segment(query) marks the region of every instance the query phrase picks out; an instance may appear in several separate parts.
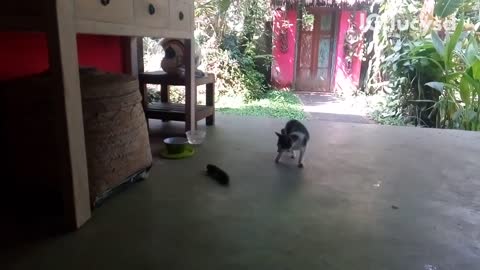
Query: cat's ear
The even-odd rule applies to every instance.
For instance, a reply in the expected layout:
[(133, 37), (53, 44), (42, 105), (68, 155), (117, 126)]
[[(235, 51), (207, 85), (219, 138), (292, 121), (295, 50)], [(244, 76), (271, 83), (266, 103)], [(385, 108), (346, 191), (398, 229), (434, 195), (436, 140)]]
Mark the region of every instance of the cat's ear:
[(282, 129), (281, 132), (283, 135), (286, 135), (286, 130), (284, 129)]
[(277, 132), (274, 133), (279, 137), (280, 137), (282, 136), (283, 135)]

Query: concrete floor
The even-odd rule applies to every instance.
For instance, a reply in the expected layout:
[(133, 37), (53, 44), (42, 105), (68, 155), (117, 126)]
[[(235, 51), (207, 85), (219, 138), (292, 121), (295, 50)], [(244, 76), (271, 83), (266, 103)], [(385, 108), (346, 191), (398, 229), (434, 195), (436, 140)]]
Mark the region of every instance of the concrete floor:
[[(452, 269), (461, 270), (480, 269), (480, 168), (479, 164), (480, 134), (476, 133), (313, 121), (306, 123), (313, 139), (309, 145), (304, 169), (298, 169), (287, 156), (281, 165), (273, 162), (276, 149), (274, 131), (281, 128), (285, 121), (257, 118), (218, 117), (217, 127), (208, 129), (208, 139), (192, 159), (177, 161), (156, 160), (149, 179), (113, 198), (95, 212), (92, 220), (78, 232), (10, 250), (2, 253), (2, 262), (10, 262), (8, 269), (235, 269), (310, 269), (437, 270)], [(201, 173), (209, 161), (223, 168), (231, 175), (231, 187), (220, 187)], [(154, 122), (152, 130), (155, 143), (159, 141), (160, 123)], [(158, 145), (154, 143), (154, 155), (158, 157)], [(173, 124), (166, 124), (171, 127), (181, 127)]]

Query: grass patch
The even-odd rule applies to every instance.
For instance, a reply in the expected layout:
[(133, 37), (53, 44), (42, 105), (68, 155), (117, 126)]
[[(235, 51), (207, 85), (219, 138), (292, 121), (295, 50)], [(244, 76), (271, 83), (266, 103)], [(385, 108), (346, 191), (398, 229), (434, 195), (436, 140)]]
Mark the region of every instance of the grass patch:
[(387, 115), (378, 110), (376, 110), (372, 112), (369, 115), (373, 120), (379, 124), (383, 125), (400, 126), (406, 126), (406, 121), (403, 117), (399, 116), (395, 116)]
[(245, 103), (237, 99), (231, 99), (222, 103), (217, 107), (217, 111), (227, 114), (246, 116), (257, 116), (287, 119), (295, 119), (302, 120), (306, 118), (301, 102), (295, 94), (289, 91), (271, 91), (265, 95), (265, 97), (261, 99), (247, 103)]
[(366, 96), (363, 97), (367, 100), (366, 106), (368, 109), (367, 113), (371, 119), (377, 123), (382, 125), (403, 126), (407, 126), (407, 119), (402, 116), (397, 114), (396, 111), (397, 104), (391, 101), (387, 95), (382, 93)]

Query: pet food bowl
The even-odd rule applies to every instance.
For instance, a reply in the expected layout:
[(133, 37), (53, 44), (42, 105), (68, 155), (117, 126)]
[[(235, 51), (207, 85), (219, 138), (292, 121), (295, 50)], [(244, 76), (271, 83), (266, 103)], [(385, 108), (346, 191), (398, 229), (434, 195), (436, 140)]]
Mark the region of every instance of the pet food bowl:
[(204, 130), (192, 130), (186, 132), (186, 135), (189, 143), (193, 145), (198, 145), (202, 144), (206, 136), (206, 131)]
[(185, 152), (186, 149), (188, 144), (188, 140), (186, 138), (180, 137), (172, 137), (164, 139), (164, 144), (166, 145), (167, 153), (172, 155), (173, 154), (179, 154)]

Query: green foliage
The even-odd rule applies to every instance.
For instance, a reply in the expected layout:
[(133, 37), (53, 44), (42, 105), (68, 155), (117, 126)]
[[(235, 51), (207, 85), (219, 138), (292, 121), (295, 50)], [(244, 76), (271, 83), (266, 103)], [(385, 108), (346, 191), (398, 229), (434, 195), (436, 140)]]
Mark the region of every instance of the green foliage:
[(436, 119), (436, 127), (461, 129), (470, 130), (480, 130), (480, 120), (479, 116), (480, 102), (478, 90), (480, 85), (480, 74), (476, 74), (477, 70), (480, 70), (480, 55), (478, 50), (474, 50), (478, 47), (474, 32), (464, 31), (464, 20), (460, 19), (453, 34), (447, 36), (444, 41), (436, 38), (436, 33), (432, 31), (432, 39), (436, 45), (436, 53), (441, 57), (442, 61), (441, 72), (442, 76), (437, 80), (432, 81), (425, 84), (439, 91), (441, 94), (434, 104), (433, 107)]
[(453, 14), (463, 5), (465, 1), (463, 0), (436, 0), (436, 4), (435, 6), (434, 13), (437, 17), (444, 18), (449, 16)]
[(262, 32), (264, 32), (264, 24), (268, 16), (270, 16), (269, 10), (268, 1), (247, 0), (245, 1), (244, 12), (245, 16), (243, 32), (238, 37), (239, 39), (235, 47), (229, 46), (227, 48), (232, 54), (235, 59), (239, 62), (243, 75), (242, 81), (245, 87), (247, 92), (245, 96), (246, 100), (253, 100), (261, 98), (270, 88), (269, 83), (256, 64), (256, 59), (263, 57), (264, 56), (259, 55), (257, 48), (258, 44), (257, 42)]
[(376, 122), (382, 125), (398, 126), (402, 126), (406, 125), (407, 120), (402, 117), (403, 116), (387, 115), (383, 114), (380, 110), (376, 110), (369, 116)]
[(303, 8), (303, 14), (302, 21), (302, 25), (304, 28), (305, 29), (313, 29), (314, 25), (315, 16), (312, 14), (308, 13), (304, 6)]
[(206, 70), (217, 75), (217, 81), (216, 88), (217, 94), (221, 97), (225, 96), (228, 97), (237, 96), (244, 99), (247, 94), (247, 91), (244, 84), (244, 75), (240, 63), (226, 50), (220, 48), (216, 50), (209, 50), (206, 56)]
[(259, 57), (255, 50), (255, 44), (252, 42), (246, 42), (242, 45), (235, 36), (229, 36), (224, 42), (223, 46), (230, 54), (233, 59), (236, 60), (239, 65), (241, 73), (240, 81), (246, 91), (244, 96), (245, 100), (249, 101), (261, 98), (270, 88), (269, 84), (263, 74), (259, 71), (254, 59)]
[(431, 87), (423, 87), (425, 83), (438, 79), (441, 74), (438, 67), (430, 63), (427, 59), (436, 59), (440, 61), (432, 42), (421, 38), (420, 32), (411, 30), (399, 31), (396, 24), (390, 24), (392, 18), (401, 18), (407, 21), (411, 21), (416, 17), (412, 12), (421, 8), (421, 3), (416, 0), (401, 2), (388, 0), (379, 8), (383, 11), (380, 18), (380, 23), (375, 30), (373, 42), (369, 45), (369, 49), (375, 52), (372, 60), (369, 86), (372, 92), (383, 91), (389, 95), (380, 106), (378, 115), (390, 118), (397, 117), (408, 123), (425, 126), (431, 126), (435, 124), (433, 120), (429, 118), (432, 104), (431, 100), (437, 99), (438, 93), (433, 92)]
[(399, 86), (404, 84), (403, 78), (398, 77), (398, 82), (396, 74), (399, 71), (395, 69), (392, 70), (391, 66), (396, 64), (400, 58), (410, 46), (409, 41), (418, 40), (422, 35), (416, 31), (399, 31), (396, 20), (411, 21), (417, 18), (415, 12), (421, 9), (422, 1), (418, 0), (408, 0), (404, 1), (390, 0), (385, 0), (378, 6), (375, 4), (372, 8), (374, 12), (381, 14), (375, 24), (376, 26), (373, 32), (372, 41), (368, 44), (366, 53), (371, 56), (367, 78), (368, 92), (373, 93), (380, 91), (384, 91), (388, 92), (395, 91)]
[(160, 93), (157, 89), (153, 88), (147, 88), (148, 100), (150, 102), (156, 102), (160, 101)]
[[(198, 0), (196, 12), (197, 16), (197, 37), (202, 46), (205, 65), (200, 68), (217, 75), (217, 83), (216, 88), (220, 97), (238, 96), (245, 101), (249, 101), (261, 98), (270, 88), (269, 83), (262, 72), (262, 68), (257, 65), (258, 59), (262, 57), (259, 53), (258, 44), (258, 39), (264, 30), (265, 22), (270, 15), (269, 8), (269, 1), (264, 0), (260, 1), (250, 0), (243, 1), (223, 0)], [(262, 63), (270, 65), (268, 60)]]
[(297, 119), (301, 120), (306, 118), (301, 102), (296, 95), (289, 91), (270, 91), (262, 98), (245, 104), (241, 103), (235, 104), (231, 104), (227, 107), (216, 109), (222, 113), (246, 116), (260, 116), (287, 119)]
[[(370, 86), (382, 85), (385, 92), (390, 93), (387, 101), (378, 111), (377, 115), (393, 117), (422, 126), (471, 130), (480, 130), (480, 92), (480, 57), (478, 47), (478, 35), (471, 27), (467, 28), (461, 11), (468, 1), (438, 0), (435, 9), (439, 21), (448, 16), (456, 16), (456, 26), (455, 31), (451, 32), (444, 28), (432, 30), (427, 35), (417, 31), (398, 31), (382, 24), (376, 31), (380, 35), (371, 46), (376, 51), (376, 55), (384, 54), (375, 60), (378, 68), (370, 78)], [(388, 0), (382, 8), (386, 14), (399, 13), (398, 5)], [(385, 42), (384, 37), (394, 35), (398, 38), (395, 44)], [(421, 4), (416, 0), (409, 0), (410, 5)], [(379, 78), (388, 82), (379, 84)], [(404, 12), (411, 12), (407, 8)], [(382, 63), (377, 62), (383, 59)]]
[(196, 31), (197, 37), (201, 43), (212, 38), (217, 40), (221, 40), (228, 29), (228, 21), (236, 18), (231, 16), (229, 10), (233, 8), (238, 8), (238, 5), (236, 5), (236, 1), (230, 0), (195, 0), (195, 7)]

